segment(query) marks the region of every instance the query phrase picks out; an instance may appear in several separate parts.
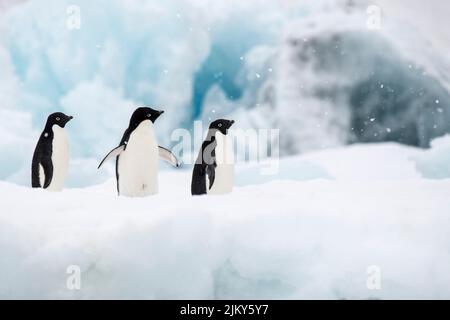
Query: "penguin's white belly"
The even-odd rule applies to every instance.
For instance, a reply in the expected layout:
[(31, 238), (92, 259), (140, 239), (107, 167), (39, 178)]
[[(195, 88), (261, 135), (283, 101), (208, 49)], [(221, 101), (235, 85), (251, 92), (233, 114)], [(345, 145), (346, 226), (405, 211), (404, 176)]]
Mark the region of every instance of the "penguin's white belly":
[(125, 150), (119, 157), (118, 165), (119, 183), (119, 191), (121, 195), (132, 197), (141, 197), (158, 193), (158, 147), (151, 122), (147, 120), (141, 123), (133, 132), (130, 136), (128, 143)]
[(206, 182), (207, 184), (208, 194), (224, 194), (232, 192), (234, 184), (234, 154), (232, 146), (227, 136), (222, 134), (219, 131), (216, 136), (217, 145), (215, 149), (216, 160), (215, 177), (214, 183), (211, 189), (209, 189), (209, 184), (208, 177)]
[[(53, 166), (53, 173), (52, 178), (47, 190), (54, 191), (60, 191), (63, 189), (65, 181), (67, 177), (69, 164), (69, 159), (70, 155), (68, 138), (66, 130), (56, 125), (53, 125), (52, 130), (54, 135), (52, 143), (52, 156), (51, 158)], [(40, 173), (41, 181), (41, 185), (43, 185), (41, 174)], [(43, 169), (39, 168), (43, 176)]]

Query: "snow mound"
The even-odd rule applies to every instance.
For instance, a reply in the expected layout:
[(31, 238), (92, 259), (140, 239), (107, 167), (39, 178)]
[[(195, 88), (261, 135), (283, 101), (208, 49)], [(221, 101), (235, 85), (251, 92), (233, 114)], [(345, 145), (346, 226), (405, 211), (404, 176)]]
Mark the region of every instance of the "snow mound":
[(435, 179), (441, 179), (450, 178), (450, 135), (447, 135), (436, 139), (431, 142), (431, 148), (425, 151), (421, 154), (415, 157), (416, 161), (416, 167), (419, 172), (426, 178)]
[[(393, 144), (381, 144), (349, 147), (280, 160), (279, 175), (258, 180), (257, 165), (238, 166), (237, 177), (240, 186), (227, 196), (190, 197), (189, 192), (190, 170), (160, 173), (160, 195), (142, 199), (120, 198), (116, 196), (114, 180), (84, 189), (67, 189), (60, 193), (52, 193), (0, 182), (3, 209), (0, 213), (0, 298), (49, 298), (72, 299), (105, 298), (186, 299), (271, 298), (301, 299), (306, 298), (345, 299), (392, 298), (450, 298), (450, 232), (450, 198), (448, 194), (450, 180), (424, 180), (415, 170), (415, 157), (422, 151)], [(69, 290), (65, 284), (69, 276), (66, 272), (71, 264), (81, 268), (81, 290)], [(377, 266), (381, 272), (380, 290), (370, 290), (366, 284), (370, 266)]]

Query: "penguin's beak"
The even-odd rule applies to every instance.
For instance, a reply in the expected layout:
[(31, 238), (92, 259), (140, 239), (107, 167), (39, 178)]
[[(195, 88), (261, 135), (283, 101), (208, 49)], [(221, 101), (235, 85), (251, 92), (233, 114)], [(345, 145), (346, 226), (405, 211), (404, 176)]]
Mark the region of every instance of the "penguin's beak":
[(161, 110), (160, 111), (159, 110), (156, 118), (159, 118), (164, 112), (165, 111)]
[(164, 112), (165, 111), (159, 110), (161, 111), (156, 111), (156, 116), (155, 114), (153, 122), (161, 116)]
[(231, 126), (233, 125), (235, 121), (233, 120), (228, 120), (228, 125), (225, 129), (225, 134), (226, 134), (228, 133)]
[(74, 118), (71, 116), (67, 116), (66, 114), (65, 118), (64, 116), (61, 122), (61, 127), (63, 127), (64, 128), (67, 123)]
[(73, 116), (67, 116), (65, 120), (65, 124), (66, 124), (73, 119)]

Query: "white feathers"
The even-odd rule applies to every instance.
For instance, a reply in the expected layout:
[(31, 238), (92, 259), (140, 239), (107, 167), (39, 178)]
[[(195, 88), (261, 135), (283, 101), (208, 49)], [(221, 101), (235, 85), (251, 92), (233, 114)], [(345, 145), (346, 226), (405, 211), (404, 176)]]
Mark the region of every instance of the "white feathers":
[[(69, 163), (69, 157), (70, 155), (68, 138), (66, 130), (62, 128), (57, 125), (53, 125), (52, 130), (54, 135), (52, 143), (52, 155), (53, 173), (50, 185), (48, 186), (47, 190), (54, 191), (61, 191), (64, 185), (67, 176)], [(40, 179), (42, 187), (43, 185), (42, 178), (40, 173)], [(45, 180), (45, 175), (42, 175), (44, 178)]]
[(227, 135), (224, 135), (218, 131), (215, 136), (217, 143), (215, 150), (216, 162), (215, 177), (213, 185), (209, 190), (209, 181), (208, 177), (206, 178), (208, 194), (224, 194), (229, 193), (232, 191), (234, 184), (234, 154), (231, 143)]
[(119, 191), (121, 195), (132, 197), (141, 197), (158, 193), (158, 146), (154, 131), (153, 124), (149, 119), (141, 123), (131, 134), (126, 149), (120, 155), (118, 164), (119, 184)]
[(159, 146), (158, 151), (159, 149), (159, 154), (160, 158), (166, 161), (175, 167), (179, 167), (180, 165), (179, 161), (178, 160), (171, 151)]

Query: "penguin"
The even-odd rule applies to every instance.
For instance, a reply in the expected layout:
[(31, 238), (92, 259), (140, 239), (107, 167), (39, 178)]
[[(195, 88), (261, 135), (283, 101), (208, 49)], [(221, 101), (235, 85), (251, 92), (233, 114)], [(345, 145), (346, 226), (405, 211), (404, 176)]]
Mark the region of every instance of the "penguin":
[(215, 194), (226, 194), (232, 191), (234, 183), (234, 154), (232, 145), (227, 135), (229, 128), (233, 125), (234, 120), (219, 119), (214, 121), (210, 124), (207, 136), (201, 147), (199, 154), (193, 169), (191, 188), (192, 195)]
[(118, 196), (142, 197), (158, 193), (158, 156), (177, 167), (181, 166), (175, 156), (168, 149), (158, 146), (155, 133), (154, 126), (155, 122), (165, 111), (158, 111), (148, 107), (140, 107), (135, 110), (130, 119), (128, 128), (126, 129), (120, 142), (119, 146), (110, 151), (101, 162), (98, 167), (99, 169), (109, 158), (116, 157), (116, 177)]
[(61, 112), (57, 112), (49, 115), (44, 129), (40, 136), (33, 155), (32, 162), (32, 188), (43, 188), (52, 191), (61, 191), (67, 176), (69, 161), (69, 143), (67, 133), (65, 127), (68, 122), (74, 118)]

